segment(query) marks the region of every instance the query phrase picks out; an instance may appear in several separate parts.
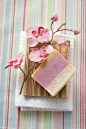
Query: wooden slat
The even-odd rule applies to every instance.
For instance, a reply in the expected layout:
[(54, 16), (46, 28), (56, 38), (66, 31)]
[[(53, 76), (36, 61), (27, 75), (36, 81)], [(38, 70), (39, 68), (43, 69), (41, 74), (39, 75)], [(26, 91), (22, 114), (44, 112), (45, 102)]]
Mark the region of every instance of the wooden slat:
[[(65, 46), (61, 46), (61, 54), (65, 59), (69, 61), (70, 53), (69, 49), (70, 49), (69, 41), (67, 41), (67, 45)], [(64, 86), (60, 92), (59, 91), (60, 97), (65, 98), (69, 97), (68, 96), (69, 90), (69, 81), (65, 86), (65, 88)]]
[[(30, 73), (24, 85), (23, 90), (23, 95), (28, 96), (39, 96), (52, 97), (43, 87), (38, 84), (35, 80), (31, 78), (31, 75), (35, 70), (35, 68), (31, 73), (31, 74)], [(29, 55), (30, 49), (27, 42), (28, 42), (28, 38), (26, 44), (25, 59), (25, 74), (27, 75), (28, 72), (31, 68), (34, 62), (31, 62), (28, 57)], [(64, 57), (66, 57), (67, 60), (69, 60), (69, 49), (68, 47), (67, 49), (68, 45), (65, 47), (61, 46), (63, 47), (56, 45), (54, 45), (54, 48), (58, 50)], [(64, 97), (62, 96), (68, 97), (68, 93), (69, 85), (68, 83), (66, 86), (66, 88), (65, 88), (54, 97)]]

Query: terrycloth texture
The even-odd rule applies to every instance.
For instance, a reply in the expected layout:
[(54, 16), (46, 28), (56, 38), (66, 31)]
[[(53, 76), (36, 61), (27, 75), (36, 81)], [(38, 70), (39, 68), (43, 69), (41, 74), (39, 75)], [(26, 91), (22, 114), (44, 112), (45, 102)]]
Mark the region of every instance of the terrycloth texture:
[[(23, 129), (21, 128), (28, 129), (85, 129), (86, 127), (85, 120), (86, 122), (86, 112), (85, 114), (86, 108), (86, 55), (86, 35), (85, 37), (86, 31), (86, 1), (84, 0), (0, 0), (0, 129)], [(58, 20), (59, 21), (54, 24), (53, 29), (55, 29), (59, 25), (65, 21), (67, 21), (66, 28), (72, 29), (73, 28), (77, 27), (81, 28), (82, 31), (80, 35), (75, 38), (76, 39), (74, 55), (74, 64), (77, 69), (77, 73), (74, 77), (74, 83), (75, 83), (73, 91), (73, 112), (35, 112), (37, 111), (31, 112), (20, 112), (20, 108), (16, 108), (15, 105), (15, 89), (16, 83), (17, 71), (13, 69), (10, 69), (4, 70), (4, 66), (6, 65), (7, 60), (10, 60), (13, 56), (15, 59), (18, 53), (19, 49), (20, 30), (24, 30), (25, 31), (27, 27), (37, 25), (41, 25), (45, 26), (49, 28), (50, 26), (50, 17), (53, 13), (57, 13), (58, 15)], [(67, 31), (66, 34), (71, 35), (72, 35), (72, 33)]]

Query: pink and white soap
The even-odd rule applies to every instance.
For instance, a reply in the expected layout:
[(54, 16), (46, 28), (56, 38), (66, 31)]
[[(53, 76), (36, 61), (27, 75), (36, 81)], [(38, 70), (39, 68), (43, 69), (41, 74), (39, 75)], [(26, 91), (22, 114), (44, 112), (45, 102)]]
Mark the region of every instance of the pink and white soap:
[(76, 68), (71, 65), (58, 51), (54, 49), (54, 50), (47, 58), (35, 71), (32, 75), (32, 78), (38, 82), (43, 88), (47, 90), (47, 92), (48, 92), (53, 96), (55, 96), (65, 85), (73, 75), (75, 73), (76, 69)]

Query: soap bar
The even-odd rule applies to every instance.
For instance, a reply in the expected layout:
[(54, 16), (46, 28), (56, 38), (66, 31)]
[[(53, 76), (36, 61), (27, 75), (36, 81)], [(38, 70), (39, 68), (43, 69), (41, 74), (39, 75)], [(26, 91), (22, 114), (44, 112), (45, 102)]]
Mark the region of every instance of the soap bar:
[(47, 57), (45, 61), (41, 64), (40, 65), (34, 72), (31, 76), (34, 80), (35, 80), (45, 89), (53, 96), (55, 96), (65, 85), (73, 75), (75, 73), (76, 69), (76, 68), (71, 65), (55, 48), (52, 53)]

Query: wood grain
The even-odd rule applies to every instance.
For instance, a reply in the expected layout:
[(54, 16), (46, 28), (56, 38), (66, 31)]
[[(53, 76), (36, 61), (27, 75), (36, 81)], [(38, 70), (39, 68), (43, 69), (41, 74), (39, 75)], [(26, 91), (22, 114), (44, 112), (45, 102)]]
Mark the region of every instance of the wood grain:
[[(70, 55), (70, 50), (69, 52), (70, 48), (70, 44), (69, 43), (71, 42), (67, 41), (66, 40), (67, 44), (66, 46), (61, 46), (61, 54), (68, 62), (70, 58), (69, 59)], [(65, 86), (65, 88), (64, 86), (60, 92), (59, 91), (59, 96), (63, 98), (68, 98), (69, 88), (69, 81)]]
[[(33, 70), (32, 71), (29, 75), (25, 83), (24, 84), (23, 91), (23, 95), (26, 96), (42, 96), (45, 97), (43, 96), (48, 97), (52, 97), (43, 87), (38, 84), (35, 80), (31, 78), (31, 74), (35, 71), (35, 69)], [(70, 53), (69, 55), (70, 51), (70, 44), (69, 46), (70, 42), (71, 41), (67, 41), (67, 46), (62, 46), (54, 45), (52, 46), (60, 52), (58, 53), (61, 53), (65, 58), (66, 59), (69, 61), (69, 59)], [(33, 64), (34, 63), (30, 61), (28, 57), (29, 56), (29, 52), (31, 51), (28, 45), (28, 38), (26, 42), (25, 58), (25, 74), (27, 75), (28, 72), (31, 68)], [(64, 98), (68, 97), (69, 91), (69, 83), (65, 84), (67, 85), (54, 97), (64, 97)]]

